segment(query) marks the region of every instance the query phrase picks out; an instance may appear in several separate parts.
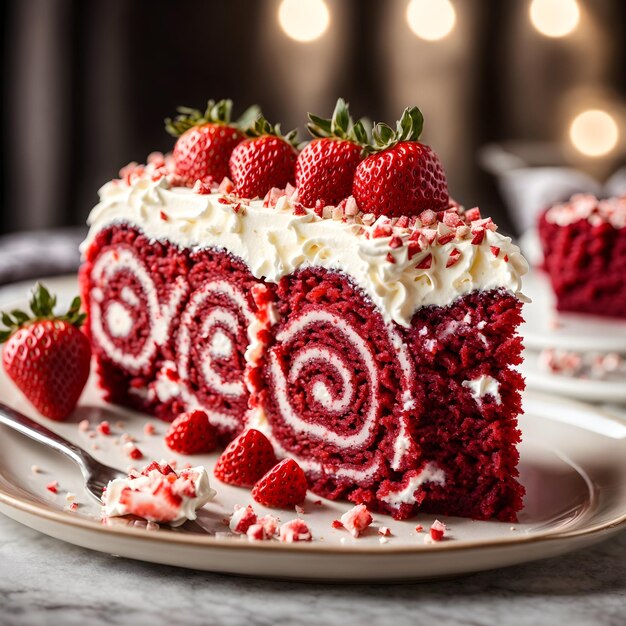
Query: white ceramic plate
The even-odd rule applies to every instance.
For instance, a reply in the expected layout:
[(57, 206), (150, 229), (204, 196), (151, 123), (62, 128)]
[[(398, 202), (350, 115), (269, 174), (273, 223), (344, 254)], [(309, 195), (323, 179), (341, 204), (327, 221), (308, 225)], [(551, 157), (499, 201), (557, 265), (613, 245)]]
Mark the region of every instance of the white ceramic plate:
[(626, 404), (626, 379), (602, 380), (577, 378), (565, 375), (554, 374), (541, 368), (539, 364), (539, 353), (527, 349), (524, 354), (524, 361), (519, 369), (524, 376), (528, 389), (562, 395), (574, 399), (591, 402), (606, 403), (621, 403)]
[[(354, 540), (345, 531), (332, 529), (331, 522), (351, 505), (307, 497), (303, 517), (311, 527), (315, 540), (311, 544), (249, 543), (244, 539), (215, 537), (216, 532), (227, 530), (223, 522), (235, 504), (252, 503), (248, 491), (212, 482), (218, 490), (218, 499), (201, 510), (199, 520), (174, 531), (164, 528), (155, 531), (130, 525), (123, 518), (104, 526), (96, 503), (84, 492), (79, 471), (67, 459), (5, 428), (0, 426), (0, 510), (12, 518), (53, 537), (91, 549), (145, 561), (220, 572), (269, 577), (347, 581), (429, 579), (500, 567), (557, 555), (603, 540), (626, 526), (626, 422), (584, 405), (531, 393), (525, 397), (526, 415), (522, 418), (521, 479), (528, 491), (518, 525), (442, 517), (449, 529), (448, 539), (437, 544), (424, 545), (424, 534), (414, 531), (418, 523), (428, 528), (435, 517), (424, 515), (402, 523), (378, 514), (369, 534)], [(133, 434), (147, 458), (176, 458), (162, 443), (165, 424), (158, 424), (156, 437), (142, 434), (147, 417), (102, 404), (92, 380), (88, 386), (74, 417), (64, 424), (44, 420), (47, 426), (92, 452), (101, 461), (125, 470), (129, 463), (116, 440), (123, 431)], [(4, 374), (0, 372), (0, 399), (25, 413), (37, 417)], [(113, 424), (114, 436), (90, 438), (77, 429), (77, 422), (86, 417), (94, 423), (106, 418)], [(72, 279), (46, 281), (68, 301), (75, 287)], [(179, 457), (177, 461), (212, 466), (217, 455)], [(376, 527), (388, 525), (393, 534), (388, 543), (380, 544)], [(65, 493), (75, 493), (80, 506), (76, 512), (67, 512)], [(59, 481), (60, 493), (53, 496), (44, 486), (51, 480)], [(283, 522), (297, 514), (280, 512)], [(33, 473), (30, 466), (37, 464), (43, 473)]]
[(626, 354), (626, 321), (583, 314), (557, 312), (554, 305), (555, 298), (548, 280), (544, 273), (539, 270), (532, 269), (523, 281), (523, 291), (533, 302), (524, 307), (525, 322), (520, 329), (526, 347), (533, 350), (539, 350), (547, 348), (556, 348), (574, 351), (615, 352)]

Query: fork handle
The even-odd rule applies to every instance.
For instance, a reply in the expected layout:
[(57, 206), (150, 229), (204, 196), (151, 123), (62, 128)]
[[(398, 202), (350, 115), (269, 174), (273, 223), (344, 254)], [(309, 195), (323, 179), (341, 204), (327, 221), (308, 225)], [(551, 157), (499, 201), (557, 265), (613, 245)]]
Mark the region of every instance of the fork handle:
[(49, 429), (16, 410), (1, 403), (0, 404), (0, 423), (5, 425), (36, 441), (51, 447), (64, 454), (79, 465), (83, 473), (96, 462), (88, 453)]

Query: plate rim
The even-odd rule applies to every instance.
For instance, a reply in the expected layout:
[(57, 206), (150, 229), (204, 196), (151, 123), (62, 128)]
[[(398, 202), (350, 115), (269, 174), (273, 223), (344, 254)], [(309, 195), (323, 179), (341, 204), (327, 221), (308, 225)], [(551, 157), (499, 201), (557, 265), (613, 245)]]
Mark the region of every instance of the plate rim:
[[(105, 527), (97, 520), (79, 516), (65, 511), (59, 511), (12, 493), (0, 482), (0, 504), (7, 507), (52, 523), (98, 533), (102, 536), (115, 535), (122, 538), (175, 545), (192, 546), (208, 549), (280, 551), (289, 554), (297, 554), (305, 551), (320, 554), (375, 556), (391, 554), (416, 556), (420, 554), (440, 552), (464, 552), (489, 548), (507, 548), (552, 541), (562, 541), (617, 532), (620, 528), (626, 528), (626, 513), (605, 522), (566, 530), (548, 530), (529, 535), (516, 534), (509, 537), (483, 540), (453, 540), (434, 544), (396, 545), (375, 545), (361, 546), (353, 544), (337, 545), (320, 545), (321, 542), (305, 543), (253, 542), (234, 539), (218, 539), (209, 535), (178, 533), (171, 531), (164, 533), (149, 533), (144, 529), (125, 526)], [(581, 401), (543, 392), (525, 391), (530, 395), (576, 406), (595, 413), (601, 413), (604, 417), (623, 423), (619, 417)], [(49, 282), (76, 280), (76, 275), (66, 274), (48, 278)], [(9, 285), (15, 287), (32, 284), (31, 280)], [(14, 486), (5, 476), (6, 484)], [(1, 288), (0, 297), (5, 289)]]
[[(120, 537), (160, 542), (172, 545), (194, 546), (206, 549), (250, 550), (254, 549), (297, 553), (309, 551), (319, 554), (348, 554), (373, 556), (382, 554), (415, 555), (426, 552), (461, 552), (489, 548), (504, 548), (550, 541), (561, 541), (614, 532), (626, 527), (626, 512), (607, 521), (570, 529), (556, 529), (543, 531), (530, 535), (519, 534), (495, 539), (471, 540), (453, 540), (434, 544), (396, 545), (377, 545), (359, 546), (354, 544), (334, 545), (320, 545), (320, 542), (306, 543), (252, 542), (235, 539), (218, 539), (214, 536), (168, 531), (164, 534), (149, 533), (144, 529), (125, 526), (105, 527), (97, 520), (79, 516), (65, 511), (58, 511), (24, 497), (10, 493), (0, 480), (0, 504), (51, 522), (101, 533), (106, 537), (108, 532)], [(623, 420), (609, 412), (584, 402), (540, 392), (526, 392), (529, 396), (549, 402), (556, 401), (598, 414), (604, 418), (623, 424)], [(5, 476), (4, 483), (14, 486)]]

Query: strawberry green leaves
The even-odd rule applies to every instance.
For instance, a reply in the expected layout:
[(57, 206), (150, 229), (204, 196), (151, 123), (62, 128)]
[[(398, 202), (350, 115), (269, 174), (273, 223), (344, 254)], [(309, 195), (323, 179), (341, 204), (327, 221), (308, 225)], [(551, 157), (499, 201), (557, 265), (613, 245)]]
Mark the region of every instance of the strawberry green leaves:
[(80, 312), (81, 302), (79, 295), (74, 298), (67, 312), (63, 316), (58, 316), (53, 313), (57, 303), (57, 297), (52, 295), (43, 284), (37, 283), (34, 288), (29, 306), (32, 315), (17, 309), (10, 312), (1, 312), (0, 317), (1, 322), (6, 328), (0, 330), (0, 343), (5, 343), (15, 331), (27, 324), (39, 320), (45, 319), (66, 321), (79, 329), (86, 318), (86, 314)]
[(418, 141), (422, 133), (424, 121), (423, 115), (418, 107), (412, 106), (405, 109), (399, 121), (397, 122), (395, 132), (391, 127), (384, 123), (377, 123), (374, 127), (372, 133), (372, 145), (367, 149), (370, 153), (384, 150), (392, 147), (398, 143), (408, 141)]
[(231, 99), (216, 101), (210, 99), (204, 112), (197, 109), (182, 106), (177, 108), (178, 115), (174, 119), (170, 118), (166, 118), (165, 123), (165, 128), (168, 133), (174, 137), (178, 137), (191, 128), (195, 126), (199, 126), (210, 123), (218, 124), (229, 125), (244, 131), (250, 128), (261, 114), (260, 108), (256, 105), (249, 107), (236, 121), (231, 123), (233, 103)]
[(370, 142), (362, 120), (354, 122), (349, 112), (349, 105), (340, 97), (337, 102), (331, 118), (325, 119), (310, 113), (308, 114), (309, 120), (307, 128), (312, 135), (317, 138), (331, 138), (347, 140), (351, 141), (360, 145), (365, 145)]

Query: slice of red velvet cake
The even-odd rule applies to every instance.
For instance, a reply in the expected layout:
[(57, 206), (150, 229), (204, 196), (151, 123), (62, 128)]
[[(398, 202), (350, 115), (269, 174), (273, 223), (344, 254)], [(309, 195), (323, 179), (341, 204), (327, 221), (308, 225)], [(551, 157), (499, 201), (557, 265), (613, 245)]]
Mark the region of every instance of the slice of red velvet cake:
[(539, 231), (544, 253), (544, 266), (550, 278), (557, 300), (557, 309), (564, 311), (571, 311), (626, 318), (626, 197), (600, 200), (590, 195), (575, 195), (566, 203), (554, 205), (542, 214), (539, 221)]
[[(279, 456), (292, 456), (306, 472), (311, 490), (323, 496), (348, 499), (404, 519), (418, 511), (513, 521), (522, 505), (523, 488), (518, 482), (517, 417), (521, 410), (522, 377), (514, 368), (521, 360), (521, 342), (516, 330), (521, 321), (520, 279), (527, 267), (517, 248), (475, 209), (465, 210), (437, 193), (428, 207), (409, 212), (398, 205), (380, 215), (362, 212), (352, 195), (332, 206), (319, 199), (304, 206), (295, 187), (271, 188), (263, 199), (244, 199), (229, 181), (200, 180), (192, 188), (184, 187), (177, 163), (154, 154), (146, 166), (134, 166), (100, 189), (101, 200), (90, 216), (90, 233), (83, 247), (81, 284), (100, 381), (108, 401), (141, 409), (170, 421), (184, 410), (205, 409), (225, 442), (248, 426), (266, 432)], [(406, 159), (421, 177), (421, 169), (438, 185), (442, 177), (424, 145), (410, 139), (409, 134), (396, 140), (401, 152), (393, 156), (394, 142), (382, 151), (386, 158)], [(345, 135), (328, 149), (340, 151)], [(399, 177), (394, 187), (406, 188)]]

